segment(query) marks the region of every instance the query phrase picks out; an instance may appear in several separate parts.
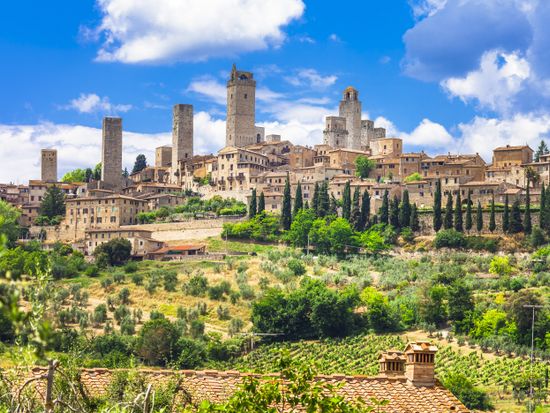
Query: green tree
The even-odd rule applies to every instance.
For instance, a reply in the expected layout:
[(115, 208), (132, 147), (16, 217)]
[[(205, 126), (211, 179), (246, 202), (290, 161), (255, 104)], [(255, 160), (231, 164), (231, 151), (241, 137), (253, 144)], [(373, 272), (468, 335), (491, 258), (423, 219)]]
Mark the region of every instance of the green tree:
[(468, 190), (467, 203), (466, 207), (465, 228), (468, 233), (472, 228), (473, 224), (472, 215), (472, 207), (471, 192), (472, 191)]
[(433, 227), (435, 232), (439, 231), (442, 226), (442, 199), (441, 182), (439, 178), (436, 182), (436, 186), (434, 194), (433, 219)]
[(313, 198), (312, 203), (312, 207), (316, 214), (318, 214), (317, 213), (319, 209), (319, 185), (316, 181), (314, 188)]
[(257, 214), (260, 214), (265, 211), (265, 198), (263, 190), (260, 194), (258, 203)]
[(361, 227), (361, 220), (360, 197), (360, 193), (359, 186), (355, 187), (352, 203), (352, 208), (350, 218), (350, 223), (355, 230), (359, 231)]
[(546, 200), (548, 195), (546, 191), (544, 181), (541, 185), (540, 203), (539, 214), (539, 228), (544, 230), (545, 228), (546, 230), (546, 202), (550, 200)]
[(510, 218), (510, 225), (509, 232), (513, 234), (519, 233), (523, 231), (524, 229), (522, 221), (521, 214), (520, 204), (518, 199), (516, 199), (512, 206)]
[(392, 311), (388, 301), (387, 297), (373, 287), (366, 287), (361, 293), (361, 300), (366, 310), (366, 317), (369, 327), (373, 329), (378, 333), (392, 331), (397, 327), (397, 323), (395, 319), (392, 315)]
[(3, 241), (2, 237), (6, 237), (6, 241), (9, 246), (14, 246), (19, 236), (20, 229), (18, 222), (20, 215), (20, 211), (16, 208), (4, 201), (0, 199), (0, 248)]
[(416, 232), (420, 231), (420, 225), (418, 211), (416, 203), (415, 202), (412, 206), (411, 212), (410, 225), (412, 232)]
[(256, 216), (257, 210), (257, 201), (256, 190), (255, 187), (252, 191), (249, 206), (249, 211), (248, 215), (250, 219), (254, 218)]
[(346, 219), (347, 220), (349, 220), (351, 215), (351, 190), (350, 181), (348, 180), (345, 185), (343, 193), (342, 217)]
[(362, 197), (361, 204), (361, 213), (360, 226), (359, 230), (361, 231), (368, 227), (369, 226), (370, 216), (370, 196), (367, 190), (365, 190)]
[(372, 160), (365, 156), (361, 155), (356, 158), (355, 162), (356, 174), (358, 176), (362, 179), (368, 178), (368, 176), (372, 170), (376, 167), (376, 163)]
[(329, 214), (330, 206), (330, 200), (328, 190), (328, 183), (329, 182), (325, 181), (320, 185), (319, 192), (318, 209), (318, 216), (323, 217)]
[(475, 308), (472, 289), (462, 278), (458, 278), (452, 282), (449, 288), (448, 300), (449, 318), (453, 323), (454, 330), (458, 333), (467, 333), (471, 326), (471, 317)]
[(396, 195), (395, 194), (390, 204), (389, 220), (391, 225), (395, 228), (398, 229), (400, 224), (399, 219), (399, 201)]
[(449, 191), (447, 198), (447, 201), (445, 210), (444, 223), (443, 222), (444, 229), (449, 229), (453, 228), (453, 200), (452, 193)]
[(96, 182), (97, 181), (101, 180), (102, 164), (101, 162), (94, 167), (93, 174), (93, 178)]
[(331, 252), (337, 255), (342, 256), (349, 247), (354, 245), (354, 233), (353, 229), (348, 221), (342, 218), (337, 218), (330, 223), (328, 228), (329, 230), (328, 234), (331, 241)]
[(301, 184), (302, 183), (298, 182), (295, 194), (294, 206), (293, 211), (293, 216), (295, 216), (302, 208), (303, 210), (303, 200)]
[(87, 182), (87, 170), (78, 168), (64, 174), (62, 178), (61, 179), (62, 182), (72, 183), (73, 182)]
[(483, 212), (481, 204), (479, 200), (478, 201), (476, 213), (476, 228), (478, 232), (481, 232), (483, 228)]
[(290, 186), (289, 177), (287, 173), (283, 195), (282, 212), (281, 222), (284, 230), (289, 230), (292, 220), (291, 203), (291, 190)]
[(456, 201), (454, 213), (454, 227), (456, 231), (462, 232), (463, 230), (463, 217), (461, 199), (460, 191), (459, 190), (456, 197)]
[(380, 208), (378, 215), (379, 215), (380, 219), (379, 218), (380, 223), (387, 224), (389, 223), (389, 195), (387, 190), (385, 190), (384, 193), (381, 207)]
[(86, 168), (85, 173), (85, 182), (86, 182), (90, 183), (93, 178), (93, 170), (90, 168)]
[(113, 266), (123, 265), (128, 261), (131, 255), (132, 245), (128, 239), (116, 238), (98, 246), (94, 251), (94, 255), (97, 261), (106, 260), (106, 264)]
[[(530, 344), (531, 339), (532, 315), (532, 308), (524, 307), (528, 305), (543, 306), (543, 302), (539, 292), (528, 289), (522, 289), (511, 296), (507, 302), (505, 310), (508, 316), (514, 323), (517, 329), (518, 342), (525, 345)], [(548, 330), (545, 320), (547, 323), (549, 315), (547, 310), (541, 307), (536, 315), (534, 335), (536, 340), (543, 340)]]
[(65, 214), (65, 197), (61, 190), (55, 185), (47, 189), (42, 200), (40, 208), (40, 214), (49, 218), (52, 218), (57, 216), (61, 216)]
[(132, 171), (132, 174), (138, 173), (147, 167), (147, 163), (146, 158), (144, 154), (138, 154), (136, 158)]
[(531, 212), (530, 207), (530, 183), (528, 179), (527, 183), (526, 192), (525, 204), (524, 225), (524, 230), (525, 234), (530, 234), (532, 230)]
[(534, 158), (535, 162), (539, 162), (541, 156), (549, 153), (549, 150), (544, 140), (541, 140), (536, 152), (535, 153)]
[(406, 188), (403, 192), (403, 197), (400, 205), (399, 216), (399, 223), (401, 228), (410, 227), (411, 223), (411, 206), (409, 198), (409, 193)]
[(442, 325), (447, 319), (447, 307), (445, 301), (447, 297), (447, 290), (445, 286), (441, 285), (435, 285), (423, 290), (423, 294), (419, 307), (419, 315), (424, 322), (438, 326)]
[(165, 366), (175, 358), (176, 354), (176, 344), (179, 338), (179, 333), (173, 324), (165, 318), (158, 318), (145, 322), (140, 332), (137, 347), (137, 353), (143, 360), (146, 364), (150, 365)]
[(493, 408), (492, 404), (487, 394), (483, 390), (476, 388), (466, 376), (460, 373), (452, 371), (443, 377), (443, 385), (461, 401), (468, 409), (479, 410), (492, 410)]
[(503, 213), (502, 224), (503, 232), (506, 233), (510, 231), (510, 218), (509, 205), (509, 201), (508, 194), (505, 195), (505, 200)]
[(126, 166), (122, 172), (122, 177), (125, 178), (129, 178), (129, 174), (130, 175)]
[(288, 232), (286, 233), (285, 238), (291, 245), (298, 247), (304, 248), (307, 246), (309, 234), (311, 230), (313, 223), (316, 218), (314, 211), (310, 209), (301, 209), (294, 217), (291, 226)]
[(490, 213), (489, 230), (489, 231), (494, 232), (496, 228), (495, 206), (494, 194), (491, 201)]
[(331, 193), (330, 200), (329, 211), (329, 215), (332, 215), (337, 216), (338, 214), (338, 202), (335, 197), (333, 193)]

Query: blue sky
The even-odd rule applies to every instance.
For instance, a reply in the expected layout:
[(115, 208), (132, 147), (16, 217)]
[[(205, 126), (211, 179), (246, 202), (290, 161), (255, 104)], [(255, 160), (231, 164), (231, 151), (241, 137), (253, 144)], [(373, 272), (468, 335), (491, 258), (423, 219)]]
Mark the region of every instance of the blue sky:
[(550, 31), (545, 23), (550, 17), (550, 2), (542, 0), (363, 0), (332, 2), (322, 0), (94, 0), (35, 2), (23, 0), (5, 4), (0, 19), (0, 166), (0, 181), (22, 182), (38, 176), (38, 156), (40, 147), (58, 147), (60, 174), (72, 168), (93, 165), (99, 161), (101, 117), (116, 114), (124, 118), (125, 164), (130, 167), (135, 156), (143, 151), (151, 162), (153, 148), (170, 142), (171, 106), (176, 103), (192, 103), (195, 108), (195, 136), (197, 153), (216, 152), (224, 142), (225, 80), (233, 62), (241, 69), (254, 71), (258, 82), (257, 123), (297, 143), (313, 145), (321, 141), (324, 116), (336, 113), (341, 91), (350, 84), (359, 90), (364, 112), (392, 135), (402, 137), (409, 150), (423, 149), (430, 153), (479, 152), (490, 162), (491, 148), (504, 143), (536, 143), (550, 133)]

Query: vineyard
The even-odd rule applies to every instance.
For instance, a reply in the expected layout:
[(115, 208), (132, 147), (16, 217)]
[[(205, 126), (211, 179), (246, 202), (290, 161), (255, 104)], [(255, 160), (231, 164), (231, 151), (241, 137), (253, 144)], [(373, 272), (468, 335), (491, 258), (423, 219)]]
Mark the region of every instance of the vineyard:
[[(270, 372), (275, 370), (278, 358), (283, 351), (288, 351), (294, 359), (306, 363), (314, 363), (321, 374), (376, 375), (378, 371), (378, 356), (380, 352), (391, 349), (404, 349), (406, 342), (398, 336), (388, 335), (384, 336), (368, 335), (363, 335), (350, 338), (318, 341), (307, 341), (288, 343), (280, 343), (262, 346), (242, 357), (217, 368), (236, 369), (241, 371)], [(484, 356), (477, 352), (458, 351), (449, 346), (443, 346), (439, 351), (436, 357), (436, 371), (439, 376), (443, 376), (453, 371), (465, 374), (477, 385), (484, 386), (503, 386), (511, 383), (525, 373), (530, 372), (530, 360), (521, 358), (495, 357)], [(546, 368), (545, 362), (536, 362), (533, 372), (536, 376), (544, 377)]]

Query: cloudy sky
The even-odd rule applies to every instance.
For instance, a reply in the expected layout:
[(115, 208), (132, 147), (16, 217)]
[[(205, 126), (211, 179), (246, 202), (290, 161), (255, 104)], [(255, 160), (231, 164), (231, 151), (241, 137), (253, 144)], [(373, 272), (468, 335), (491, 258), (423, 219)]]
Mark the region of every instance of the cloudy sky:
[(123, 116), (125, 164), (130, 168), (136, 155), (143, 152), (152, 162), (154, 147), (170, 143), (171, 107), (178, 102), (195, 105), (195, 146), (198, 153), (216, 152), (223, 144), (225, 131), (225, 82), (233, 61), (240, 69), (253, 71), (257, 80), (257, 123), (265, 125), (268, 133), (280, 133), (293, 142), (312, 145), (321, 142), (324, 115), (336, 113), (341, 91), (350, 84), (359, 89), (364, 114), (388, 129), (390, 135), (402, 137), (408, 150), (424, 149), (429, 153), (480, 153), (489, 162), (492, 148), (505, 143), (538, 145), (550, 132), (550, 0), (342, 0), (337, 3), (325, 0), (57, 0), (45, 2), (22, 0), (4, 3), (0, 23), (0, 182), (20, 182), (39, 177), (39, 148), (52, 146), (58, 149), (60, 175), (71, 168), (92, 166), (100, 160), (100, 126), (103, 115)]

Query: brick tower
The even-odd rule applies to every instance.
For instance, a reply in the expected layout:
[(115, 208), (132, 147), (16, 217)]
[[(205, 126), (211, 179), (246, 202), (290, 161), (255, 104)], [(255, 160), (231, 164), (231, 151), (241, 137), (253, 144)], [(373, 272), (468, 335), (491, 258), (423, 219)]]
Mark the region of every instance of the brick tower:
[(251, 72), (238, 71), (233, 64), (230, 78), (227, 84), (227, 108), (226, 131), (226, 146), (232, 146), (241, 147), (256, 143), (261, 140), (261, 136), (257, 136), (255, 125), (255, 97), (256, 83)]

